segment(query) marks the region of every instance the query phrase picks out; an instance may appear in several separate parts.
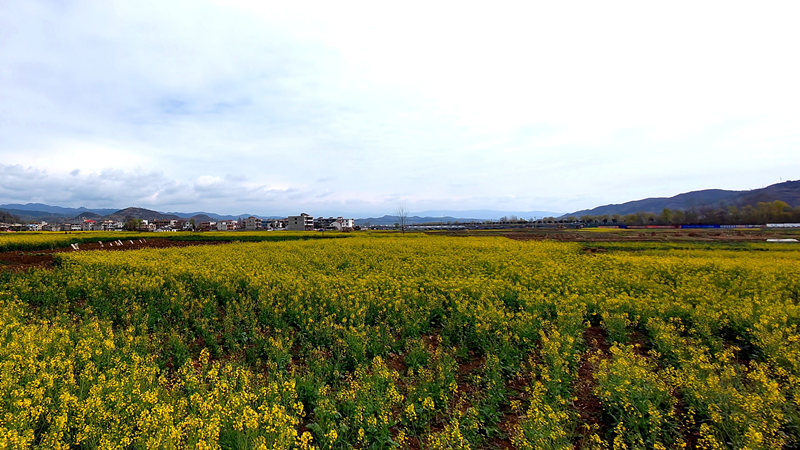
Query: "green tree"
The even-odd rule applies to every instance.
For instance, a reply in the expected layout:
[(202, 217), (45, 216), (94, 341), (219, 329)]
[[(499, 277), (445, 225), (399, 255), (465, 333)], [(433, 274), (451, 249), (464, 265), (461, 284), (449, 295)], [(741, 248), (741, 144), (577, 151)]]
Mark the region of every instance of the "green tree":
[(658, 222), (663, 225), (668, 225), (672, 223), (673, 218), (673, 214), (671, 210), (667, 208), (664, 208), (661, 213), (658, 217)]
[(142, 223), (142, 219), (129, 218), (126, 222), (124, 226), (124, 229), (130, 231), (136, 231), (140, 229)]

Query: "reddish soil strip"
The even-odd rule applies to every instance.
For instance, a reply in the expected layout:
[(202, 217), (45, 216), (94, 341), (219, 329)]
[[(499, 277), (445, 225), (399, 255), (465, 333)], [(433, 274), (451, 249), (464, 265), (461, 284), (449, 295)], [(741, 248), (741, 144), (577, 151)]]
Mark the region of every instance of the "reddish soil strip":
[(680, 431), (687, 443), (687, 448), (693, 449), (698, 448), (697, 444), (700, 438), (699, 432), (697, 424), (691, 423), (687, 423), (688, 412), (689, 408), (686, 404), (682, 394), (678, 389), (674, 394), (677, 400), (674, 410), (678, 421)]
[(20, 271), (36, 267), (52, 267), (54, 259), (52, 254), (48, 254), (27, 252), (5, 252), (0, 254), (0, 271), (6, 270), (11, 271)]
[(583, 336), (588, 348), (581, 358), (578, 374), (578, 378), (573, 385), (573, 392), (577, 399), (572, 405), (580, 416), (581, 426), (578, 431), (581, 435), (577, 448), (582, 448), (585, 440), (594, 429), (602, 436), (607, 430), (602, 420), (602, 406), (599, 399), (593, 392), (596, 385), (593, 374), (595, 368), (591, 359), (599, 350), (605, 357), (609, 355), (610, 344), (608, 343), (606, 331), (600, 326), (594, 325), (584, 331)]
[(389, 368), (398, 372), (401, 376), (406, 374), (408, 369), (407, 365), (405, 364), (404, 355), (397, 353), (390, 353), (386, 358), (386, 363)]
[(634, 348), (634, 352), (638, 355), (647, 358), (651, 358), (649, 353), (650, 347), (646, 335), (639, 331), (634, 330), (629, 333), (629, 339)]
[[(511, 440), (512, 433), (514, 433), (515, 427), (519, 424), (523, 417), (512, 411), (509, 404), (503, 412), (503, 420), (497, 425), (506, 435), (501, 438), (496, 438), (491, 441), (492, 445), (496, 448), (515, 448)], [(509, 392), (509, 403), (514, 400), (523, 401), (525, 396), (524, 389), (526, 384), (526, 380), (520, 378), (516, 378), (509, 381), (507, 385)]]
[(456, 382), (460, 396), (466, 400), (466, 407), (472, 406), (472, 400), (477, 394), (477, 386), (473, 383), (472, 376), (478, 372), (485, 364), (485, 356), (476, 356), (471, 351), (468, 358), (466, 361), (458, 363), (458, 373), (456, 377)]
[(147, 248), (157, 248), (184, 247), (202, 245), (212, 245), (228, 243), (224, 241), (181, 241), (162, 238), (149, 238), (141, 242), (137, 239), (132, 240), (121, 240), (122, 246), (108, 242), (102, 244), (95, 242), (78, 244), (79, 250), (75, 250), (71, 247), (41, 250), (23, 251), (12, 251), (0, 253), (0, 270), (21, 271), (33, 268), (46, 268), (54, 266), (54, 253), (67, 253), (92, 250), (117, 251), (133, 250)]
[(468, 237), (502, 236), (510, 239), (526, 241), (531, 240), (548, 240), (572, 242), (712, 242), (716, 241), (727, 242), (763, 242), (768, 238), (798, 237), (797, 235), (784, 232), (774, 231), (750, 230), (746, 231), (717, 229), (705, 230), (701, 229), (685, 230), (659, 230), (655, 231), (645, 230), (608, 231), (610, 232), (595, 231), (558, 230), (554, 229), (546, 230), (525, 229), (521, 230), (507, 230), (493, 231), (471, 230), (440, 232), (428, 232), (429, 234)]
[(505, 449), (513, 449), (515, 448), (508, 437), (504, 438), (493, 438), (488, 440), (489, 446), (490, 448)]
[[(458, 363), (458, 374), (456, 378), (459, 393), (461, 398), (466, 399), (464, 406), (468, 407), (473, 405), (470, 399), (475, 398), (478, 394), (476, 385), (471, 382), (471, 378), (481, 370), (486, 365), (486, 358), (483, 356), (476, 356), (471, 351), (467, 360)], [(506, 434), (504, 436), (489, 438), (487, 442), (489, 448), (508, 449), (514, 448), (510, 438), (512, 432), (514, 428), (520, 421), (521, 417), (511, 411), (510, 405), (506, 405), (503, 410), (503, 418), (496, 426)], [(523, 392), (526, 385), (526, 380), (519, 378), (511, 379), (507, 384), (509, 402), (512, 400), (520, 400), (523, 396)]]
[[(458, 372), (456, 379), (460, 399), (466, 400), (461, 407), (465, 409), (474, 406), (473, 401), (478, 394), (477, 387), (472, 381), (472, 377), (480, 372), (480, 371), (486, 364), (486, 360), (485, 356), (479, 356), (471, 352), (466, 360), (458, 362)], [(511, 413), (510, 408), (506, 408), (507, 410), (503, 411), (503, 419), (496, 425), (506, 434), (504, 436), (488, 438), (487, 443), (489, 448), (504, 449), (509, 449), (514, 448), (510, 439), (510, 432), (515, 424), (519, 422), (519, 418), (515, 414)], [(519, 398), (518, 392), (508, 392), (512, 398)], [(454, 399), (454, 405), (458, 403), (458, 399)]]

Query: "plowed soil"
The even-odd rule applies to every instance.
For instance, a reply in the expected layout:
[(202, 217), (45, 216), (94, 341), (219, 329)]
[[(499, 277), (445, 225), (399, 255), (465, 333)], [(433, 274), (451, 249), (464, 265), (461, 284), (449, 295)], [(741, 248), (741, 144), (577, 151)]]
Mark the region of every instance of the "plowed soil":
[(95, 250), (108, 251), (123, 251), (147, 248), (158, 248), (181, 247), (204, 245), (216, 245), (226, 243), (219, 241), (184, 241), (160, 238), (146, 239), (120, 240), (121, 244), (109, 242), (101, 243), (95, 242), (78, 244), (77, 251), (71, 247), (44, 250), (0, 252), (0, 270), (21, 271), (36, 267), (47, 268), (53, 266), (55, 259), (54, 255), (58, 253), (66, 253)]
[(588, 426), (579, 429), (578, 449), (584, 447), (586, 438), (593, 432), (598, 432), (603, 436), (607, 430), (602, 420), (602, 406), (599, 399), (594, 392), (596, 385), (593, 374), (595, 369), (592, 359), (596, 354), (604, 358), (608, 358), (610, 346), (605, 329), (597, 325), (587, 328), (584, 332), (583, 337), (588, 349), (581, 357), (578, 376), (573, 385), (573, 390), (576, 396), (573, 406), (580, 416), (582, 422)]

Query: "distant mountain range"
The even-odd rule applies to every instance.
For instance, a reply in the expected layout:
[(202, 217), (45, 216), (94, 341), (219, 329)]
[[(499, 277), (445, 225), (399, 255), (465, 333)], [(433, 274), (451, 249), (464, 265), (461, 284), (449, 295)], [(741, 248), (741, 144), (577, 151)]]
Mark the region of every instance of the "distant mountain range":
[(29, 203), (25, 204), (8, 204), (0, 205), (0, 209), (8, 211), (14, 210), (22, 212), (25, 211), (40, 214), (51, 214), (55, 216), (75, 217), (84, 212), (92, 212), (101, 216), (114, 213), (118, 209), (87, 208), (83, 207), (75, 208), (68, 208), (57, 206), (53, 206), (40, 203)]
[(89, 209), (84, 207), (78, 208), (67, 208), (37, 203), (29, 203), (27, 204), (8, 204), (0, 205), (0, 209), (18, 217), (22, 221), (27, 222), (34, 221), (61, 222), (68, 218), (74, 218), (86, 213), (92, 213), (101, 216), (115, 212), (115, 209)]
[(6, 204), (0, 205), (0, 210), (17, 217), (23, 222), (38, 221), (44, 221), (57, 223), (73, 220), (81, 221), (85, 219), (102, 220), (108, 219), (115, 220), (125, 220), (132, 218), (151, 220), (158, 219), (185, 219), (194, 218), (199, 221), (216, 220), (235, 220), (241, 217), (255, 216), (265, 218), (277, 218), (277, 216), (263, 216), (252, 214), (230, 215), (222, 215), (213, 213), (201, 212), (188, 213), (170, 212), (164, 213), (157, 211), (141, 208), (131, 207), (119, 210), (115, 209), (93, 208), (69, 208), (36, 203), (26, 204)]
[(684, 210), (736, 206), (755, 205), (760, 202), (783, 201), (793, 207), (800, 206), (800, 181), (788, 181), (758, 189), (742, 191), (711, 189), (687, 192), (670, 197), (649, 198), (618, 204), (612, 204), (566, 214), (562, 217), (574, 216), (578, 218), (585, 215), (600, 216), (624, 215), (642, 212), (658, 214), (665, 209), (676, 210)]

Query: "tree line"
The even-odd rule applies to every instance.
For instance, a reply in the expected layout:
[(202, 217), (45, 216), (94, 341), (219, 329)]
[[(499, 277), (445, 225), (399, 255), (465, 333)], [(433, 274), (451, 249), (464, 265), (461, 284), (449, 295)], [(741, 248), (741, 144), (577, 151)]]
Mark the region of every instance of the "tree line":
[(690, 208), (686, 210), (671, 210), (665, 207), (660, 214), (642, 212), (624, 215), (617, 214), (611, 215), (586, 215), (578, 217), (568, 217), (567, 221), (580, 221), (587, 225), (686, 225), (690, 224), (709, 225), (713, 224), (726, 225), (756, 225), (770, 223), (800, 223), (800, 206), (792, 207), (785, 202), (778, 200), (771, 202), (760, 202), (755, 205), (746, 205), (742, 207), (732, 206)]
[(22, 222), (20, 218), (14, 215), (9, 212), (4, 210), (0, 210), (0, 223), (17, 223)]

